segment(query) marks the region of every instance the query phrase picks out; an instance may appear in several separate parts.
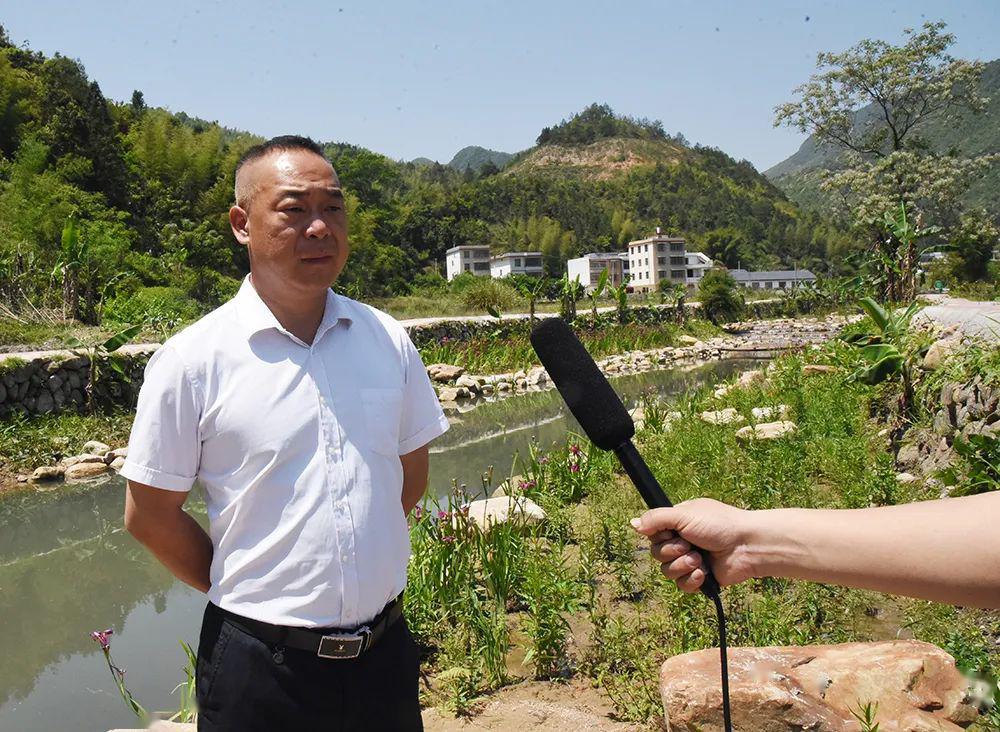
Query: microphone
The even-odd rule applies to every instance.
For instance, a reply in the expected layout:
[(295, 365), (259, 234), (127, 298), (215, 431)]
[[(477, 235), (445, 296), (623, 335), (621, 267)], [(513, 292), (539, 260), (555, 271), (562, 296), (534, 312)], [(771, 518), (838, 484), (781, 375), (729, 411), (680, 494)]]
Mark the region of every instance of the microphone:
[[(619, 397), (567, 323), (560, 318), (544, 318), (532, 330), (529, 341), (571, 412), (591, 441), (601, 450), (614, 451), (625, 470), (649, 508), (669, 507), (673, 505), (632, 442), (635, 432), (634, 422)], [(700, 591), (713, 600), (719, 597), (720, 587), (711, 570), (704, 551), (696, 547), (691, 547), (701, 554), (705, 578)]]

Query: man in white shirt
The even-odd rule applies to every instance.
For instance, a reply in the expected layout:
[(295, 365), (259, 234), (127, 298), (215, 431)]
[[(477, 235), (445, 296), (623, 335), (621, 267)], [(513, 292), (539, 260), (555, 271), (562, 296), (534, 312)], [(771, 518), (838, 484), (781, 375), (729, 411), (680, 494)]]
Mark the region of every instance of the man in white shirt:
[[(128, 479), (125, 527), (180, 579), (208, 594), (198, 653), (199, 730), (420, 730), (417, 648), (400, 615), (410, 543), (405, 517), (427, 489), (428, 443), (449, 428), (419, 356), (403, 328), (386, 314), (332, 292), (329, 287), (343, 269), (349, 250), (343, 195), (337, 175), (316, 144), (305, 138), (282, 136), (249, 150), (236, 167), (236, 205), (229, 211), (233, 234), (249, 251), (251, 273), (233, 299), (167, 341), (149, 361), (122, 474)], [(195, 479), (204, 487), (210, 525), (208, 534), (182, 507)]]

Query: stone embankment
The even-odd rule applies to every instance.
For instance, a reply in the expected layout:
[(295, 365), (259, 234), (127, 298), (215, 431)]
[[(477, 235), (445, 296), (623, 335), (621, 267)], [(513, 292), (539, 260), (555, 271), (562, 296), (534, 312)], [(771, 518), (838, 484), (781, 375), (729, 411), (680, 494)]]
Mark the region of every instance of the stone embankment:
[[(691, 336), (681, 335), (677, 346), (613, 355), (598, 361), (598, 366), (606, 376), (619, 376), (666, 368), (682, 363), (703, 362), (725, 358), (766, 358), (785, 351), (800, 349), (824, 342), (837, 334), (846, 322), (842, 315), (825, 318), (783, 319), (732, 324), (726, 327), (729, 334), (701, 341)], [(440, 400), (447, 406), (463, 401), (483, 397), (499, 398), (523, 392), (544, 390), (553, 387), (546, 372), (541, 366), (510, 373), (479, 375), (467, 374), (464, 368), (448, 364), (430, 364), (428, 373), (438, 392)]]

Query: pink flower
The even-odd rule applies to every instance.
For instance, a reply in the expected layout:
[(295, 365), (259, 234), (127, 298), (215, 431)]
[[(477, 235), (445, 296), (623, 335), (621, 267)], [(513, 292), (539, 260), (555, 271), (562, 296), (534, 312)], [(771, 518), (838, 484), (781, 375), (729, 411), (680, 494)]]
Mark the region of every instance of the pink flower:
[(460, 506), (460, 510), (462, 514), (467, 516), (469, 512), (470, 508), (470, 504), (468, 503), (464, 503)]
[(449, 516), (448, 512), (442, 510), (438, 510), (437, 516), (438, 520), (445, 520), (450, 517)]
[(569, 448), (569, 452), (573, 455), (579, 455), (581, 451), (580, 447), (576, 444), (572, 444)]
[(573, 463), (574, 464), (570, 464), (569, 468), (570, 472), (574, 473), (578, 473), (580, 471), (580, 467), (579, 464)]
[(113, 634), (113, 629), (110, 628), (103, 631), (93, 631), (90, 637), (101, 645), (102, 650), (107, 651), (110, 646), (110, 638)]
[(422, 507), (418, 506), (414, 508), (414, 517), (418, 520), (422, 518), (423, 512)]
[(442, 537), (442, 541), (445, 543), (451, 543), (455, 541), (455, 537), (450, 535), (447, 535)]
[(545, 465), (549, 463), (549, 458), (547, 455), (539, 458), (538, 462), (542, 465)]

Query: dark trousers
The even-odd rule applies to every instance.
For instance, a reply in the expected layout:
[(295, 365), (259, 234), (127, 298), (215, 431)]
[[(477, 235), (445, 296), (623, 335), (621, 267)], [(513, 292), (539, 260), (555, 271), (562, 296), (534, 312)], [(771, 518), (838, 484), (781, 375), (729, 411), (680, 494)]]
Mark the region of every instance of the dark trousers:
[(403, 618), (396, 622), (369, 651), (354, 659), (326, 659), (302, 650), (285, 648), (276, 662), (274, 649), (231, 623), (215, 605), (207, 604), (199, 641), (196, 687), (199, 711), (198, 732), (360, 731), (417, 732), (423, 730), (418, 699), (419, 653)]

